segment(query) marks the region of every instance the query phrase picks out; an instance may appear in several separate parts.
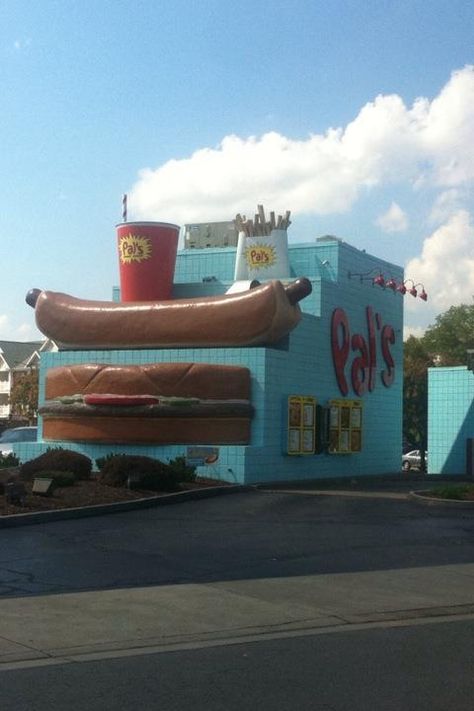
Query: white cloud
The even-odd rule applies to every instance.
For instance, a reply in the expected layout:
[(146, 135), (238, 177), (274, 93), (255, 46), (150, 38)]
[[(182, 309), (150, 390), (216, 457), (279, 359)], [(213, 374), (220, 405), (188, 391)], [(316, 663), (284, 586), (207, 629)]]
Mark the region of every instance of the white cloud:
[(34, 324), (24, 323), (16, 324), (13, 323), (13, 319), (7, 314), (0, 314), (0, 339), (2, 340), (21, 341), (41, 340), (45, 338), (36, 328)]
[(390, 233), (406, 231), (408, 224), (407, 214), (404, 212), (396, 202), (392, 202), (389, 209), (376, 220), (376, 225), (386, 232)]
[(9, 320), (8, 315), (4, 314), (0, 314), (0, 336), (3, 340), (7, 340), (4, 334), (9, 328)]
[(461, 209), (466, 197), (463, 192), (463, 191), (457, 188), (451, 188), (440, 193), (436, 198), (430, 214), (430, 221), (433, 223), (440, 223), (446, 221), (452, 214)]
[(291, 209), (293, 214), (329, 214), (349, 211), (362, 192), (379, 185), (409, 181), (415, 189), (429, 186), (448, 189), (465, 185), (474, 179), (474, 66), (468, 66), (454, 73), (435, 99), (418, 98), (409, 109), (398, 95), (380, 96), (364, 106), (354, 120), (344, 128), (330, 129), (325, 133), (310, 135), (306, 140), (294, 140), (275, 132), (244, 138), (234, 135), (225, 136), (217, 147), (200, 148), (187, 158), (169, 161), (155, 169), (144, 168), (129, 193), (128, 207), (131, 219), (151, 219), (175, 221), (180, 223), (209, 220), (230, 219), (238, 212), (253, 213), (257, 202), (277, 211)]
[(454, 72), (450, 80), (430, 105), (420, 125), (422, 132), (421, 138), (427, 153), (433, 162), (436, 184), (443, 186), (455, 186), (474, 179), (474, 66), (469, 66), (463, 70)]
[(420, 338), (425, 334), (426, 328), (419, 326), (410, 326), (408, 325), (404, 327), (403, 334), (403, 340), (406, 341), (410, 336), (414, 336), (416, 338)]
[[(464, 303), (471, 304), (474, 293), (474, 228), (469, 213), (465, 210), (460, 210), (454, 214), (442, 225), (435, 230), (424, 242), (421, 256), (410, 261), (406, 266), (405, 275), (416, 283), (421, 282), (429, 295), (429, 305), (434, 314), (442, 313), (454, 305)], [(406, 306), (409, 311), (413, 311), (420, 306), (417, 299), (406, 299)]]
[(37, 340), (41, 340), (45, 337), (42, 334), (38, 339), (38, 332), (35, 327), (30, 324), (24, 323), (17, 326), (15, 340), (24, 341)]

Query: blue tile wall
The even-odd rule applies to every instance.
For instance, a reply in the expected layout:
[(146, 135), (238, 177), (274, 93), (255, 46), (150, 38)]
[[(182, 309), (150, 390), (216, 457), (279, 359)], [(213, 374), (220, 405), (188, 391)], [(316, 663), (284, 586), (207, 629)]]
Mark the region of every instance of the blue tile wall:
[(175, 283), (200, 282), (205, 278), (214, 277), (218, 280), (231, 282), (233, 280), (236, 248), (218, 248), (182, 250), (178, 253), (174, 279)]
[[(250, 483), (337, 477), (346, 477), (393, 473), (400, 470), (402, 431), (402, 358), (403, 298), (400, 294), (372, 285), (372, 281), (354, 275), (380, 271), (401, 281), (404, 275), (401, 268), (367, 254), (339, 240), (329, 239), (289, 247), (292, 276), (308, 276), (312, 282), (314, 292), (300, 304), (303, 312), (302, 321), (281, 347), (233, 348), (200, 348), (106, 351), (65, 351), (42, 355), (40, 375), (40, 404), (44, 398), (45, 371), (52, 366), (83, 363), (135, 364), (153, 362), (201, 362), (235, 364), (248, 367), (251, 371), (252, 401), (255, 408), (251, 444), (247, 446), (220, 447), (219, 461), (212, 467), (199, 469), (200, 474), (238, 483)], [(380, 318), (380, 326), (391, 324), (395, 332), (395, 342), (391, 349), (395, 362), (395, 381), (389, 389), (383, 386), (380, 373), (385, 366), (380, 347), (380, 328), (376, 330), (376, 388), (363, 396), (363, 447), (360, 453), (348, 455), (322, 454), (296, 457), (285, 454), (286, 432), (286, 404), (288, 395), (306, 395), (315, 397), (320, 405), (326, 405), (329, 399), (343, 397), (339, 391), (332, 361), (331, 344), (331, 319), (334, 309), (341, 308), (347, 313), (351, 335), (360, 334), (368, 341), (366, 309), (369, 305)], [(180, 298), (224, 293), (233, 281), (235, 248), (185, 250), (178, 254), (173, 296)], [(138, 452), (166, 460), (183, 453), (184, 446), (149, 446), (71, 445), (63, 443), (95, 459), (109, 452)], [(51, 445), (41, 442), (22, 444), (17, 453), (23, 460), (33, 457)], [(345, 371), (349, 383), (352, 358), (357, 354), (350, 352)], [(357, 399), (351, 388), (347, 398)], [(119, 298), (116, 287), (112, 298)]]
[[(402, 431), (402, 326), (403, 297), (390, 291), (341, 277), (341, 281), (333, 284), (323, 283), (321, 318), (305, 315), (302, 322), (290, 337), (290, 348), (287, 353), (266, 349), (265, 394), (265, 411), (263, 417), (266, 426), (264, 446), (247, 447), (246, 482), (298, 480), (324, 478), (392, 474), (400, 470)], [(342, 307), (348, 316), (351, 333), (359, 333), (368, 339), (365, 306), (371, 306), (374, 312), (381, 315), (383, 324), (390, 324), (395, 328), (396, 341), (392, 349), (396, 367), (395, 383), (389, 388), (383, 386), (380, 372), (385, 366), (381, 356), (380, 344), (377, 342), (377, 368), (375, 389), (363, 395), (363, 447), (360, 453), (348, 455), (334, 455), (324, 454), (296, 457), (282, 454), (286, 433), (281, 429), (282, 411), (290, 394), (301, 394), (315, 397), (320, 405), (327, 405), (328, 400), (343, 397), (338, 389), (332, 361), (330, 334), (331, 316), (335, 308)], [(346, 368), (346, 376), (350, 381), (350, 360)], [(358, 399), (355, 393), (350, 391), (347, 398)]]
[(442, 367), (429, 369), (428, 376), (428, 470), (430, 474), (451, 475), (466, 474), (466, 439), (474, 437), (474, 373), (463, 366), (459, 367)]

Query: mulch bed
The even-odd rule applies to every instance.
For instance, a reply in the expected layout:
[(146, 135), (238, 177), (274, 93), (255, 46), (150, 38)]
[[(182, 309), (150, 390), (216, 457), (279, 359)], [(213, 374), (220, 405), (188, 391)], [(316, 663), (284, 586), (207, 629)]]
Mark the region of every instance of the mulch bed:
[[(130, 490), (126, 488), (116, 488), (99, 483), (95, 477), (88, 481), (77, 481), (72, 487), (58, 487), (50, 497), (31, 493), (33, 482), (24, 482), (27, 494), (24, 506), (15, 505), (6, 501), (4, 494), (0, 494), (0, 516), (29, 513), (69, 508), (85, 507), (94, 505), (107, 504), (161, 496), (170, 492), (160, 492), (145, 490)], [(225, 482), (201, 478), (193, 482), (182, 484), (180, 490), (198, 489), (206, 487), (227, 485)]]

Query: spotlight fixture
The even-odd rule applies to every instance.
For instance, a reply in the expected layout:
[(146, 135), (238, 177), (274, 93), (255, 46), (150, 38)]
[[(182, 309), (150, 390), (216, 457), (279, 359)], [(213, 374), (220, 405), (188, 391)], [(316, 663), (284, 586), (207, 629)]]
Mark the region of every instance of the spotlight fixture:
[[(406, 279), (403, 283), (403, 291), (400, 287), (399, 291), (404, 294), (408, 293), (414, 297), (416, 297), (418, 292), (417, 291), (416, 287), (412, 279)], [(406, 287), (407, 283), (407, 282), (411, 282), (411, 288)]]
[[(348, 271), (347, 275), (349, 279), (357, 278), (361, 281), (371, 281), (373, 286), (379, 286), (385, 289), (391, 289), (394, 293), (398, 292), (404, 296), (407, 292), (415, 298), (419, 296), (423, 301), (427, 301), (428, 297), (423, 284), (419, 283), (415, 284), (412, 279), (407, 279), (402, 282), (397, 282), (395, 278), (391, 276), (387, 278), (376, 268), (375, 268), (363, 273), (357, 273)], [(417, 287), (422, 286), (420, 293), (417, 288)], [(407, 285), (409, 283), (412, 285), (409, 289)]]
[(428, 298), (428, 294), (426, 292), (423, 284), (421, 283), (419, 283), (414, 286), (421, 286), (422, 288), (421, 292), (418, 293), (419, 298), (426, 302)]
[[(426, 302), (428, 298), (428, 295), (422, 283), (415, 284), (412, 279), (406, 279), (404, 282), (399, 284), (396, 288), (397, 291), (403, 295), (405, 295), (407, 292), (415, 298), (418, 296), (421, 299)], [(411, 287), (409, 288), (406, 287), (407, 282), (411, 282)], [(422, 287), (421, 292), (416, 289), (420, 286)]]

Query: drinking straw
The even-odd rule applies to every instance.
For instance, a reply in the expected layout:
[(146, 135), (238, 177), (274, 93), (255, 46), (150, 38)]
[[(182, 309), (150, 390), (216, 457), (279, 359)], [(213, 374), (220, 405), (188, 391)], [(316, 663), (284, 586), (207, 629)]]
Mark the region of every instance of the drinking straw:
[(127, 194), (123, 194), (122, 201), (122, 220), (124, 223), (127, 222)]

